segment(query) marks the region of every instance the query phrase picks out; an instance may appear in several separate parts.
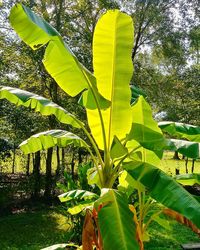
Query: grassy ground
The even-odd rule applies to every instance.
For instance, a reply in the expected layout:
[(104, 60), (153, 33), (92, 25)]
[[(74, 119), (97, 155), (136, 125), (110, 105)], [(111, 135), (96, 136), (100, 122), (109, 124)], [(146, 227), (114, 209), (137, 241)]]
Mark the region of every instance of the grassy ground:
[[(16, 158), (15, 163), (15, 173), (25, 173), (26, 171), (27, 155), (25, 155), (19, 150), (17, 150)], [(12, 160), (13, 156), (11, 153), (11, 157), (6, 159), (6, 161), (4, 161), (0, 162), (0, 172), (11, 173), (12, 171)], [(43, 151), (41, 154), (41, 172), (45, 173), (46, 157), (46, 155)], [(52, 167), (53, 171), (55, 171), (57, 166), (56, 152), (54, 150), (52, 160)], [(31, 155), (30, 166), (30, 172), (32, 172), (33, 168), (33, 162), (32, 157)]]
[[(180, 170), (180, 174), (184, 174), (186, 173), (185, 161), (184, 159), (176, 160), (173, 159), (174, 152), (169, 152), (169, 151), (164, 153), (163, 158), (161, 162), (159, 167), (165, 172), (172, 176), (175, 175), (175, 169), (179, 169)], [(195, 161), (194, 168), (194, 172), (196, 173), (200, 173), (200, 159), (199, 159)], [(188, 163), (188, 167), (189, 173), (191, 173), (192, 161), (192, 159), (189, 159)], [(181, 154), (180, 157), (181, 159)]]
[(182, 249), (181, 244), (198, 242), (199, 243), (200, 243), (200, 239), (197, 234), (193, 233), (190, 229), (176, 222), (177, 221), (170, 220), (170, 222), (171, 230), (167, 230), (163, 228), (159, 225), (154, 222), (149, 226), (149, 233), (151, 237), (151, 239), (149, 242), (145, 243), (145, 250), (167, 250), (169, 249), (174, 250), (178, 250)]
[(37, 250), (54, 244), (66, 242), (68, 241), (71, 234), (69, 228), (71, 227), (68, 223), (67, 217), (58, 212), (54, 210), (43, 210), (41, 211), (37, 211), (30, 213), (31, 212), (26, 213), (16, 214), (0, 218), (0, 249), (3, 250), (14, 250), (18, 249), (23, 250)]
[[(0, 218), (0, 249), (3, 250), (38, 250), (45, 247), (55, 244), (68, 242), (71, 233), (67, 218), (56, 210), (45, 210), (26, 213), (16, 214), (5, 217)], [(145, 250), (165, 250), (170, 249), (177, 250), (181, 249), (180, 244), (191, 242), (200, 242), (200, 239), (189, 229), (184, 226), (180, 225), (174, 221), (170, 221), (171, 229), (170, 231), (167, 231), (157, 224), (155, 223), (151, 223), (149, 230), (151, 237), (151, 241), (145, 244)]]
[[(0, 250), (17, 250), (15, 249), (24, 250), (37, 250), (55, 244), (68, 242), (72, 233), (67, 217), (63, 215), (54, 209), (55, 210), (45, 210), (11, 215), (6, 217), (0, 217)], [(155, 223), (152, 223), (149, 228), (149, 232), (151, 237), (151, 241), (145, 244), (145, 250), (165, 250), (170, 249), (177, 250), (181, 249), (180, 245), (185, 243), (194, 242), (200, 242), (200, 238), (189, 229), (171, 220), (171, 230), (168, 231)], [(173, 160), (173, 152), (166, 152), (160, 165), (160, 168), (167, 173), (171, 175), (175, 175), (175, 169), (178, 168), (181, 173), (185, 173), (185, 160)], [(200, 161), (198, 160), (195, 164), (195, 172), (200, 173)], [(191, 160), (188, 164), (189, 168), (189, 172), (191, 172)]]
[[(185, 160), (181, 159), (182, 160), (174, 160), (173, 158), (173, 154), (175, 153), (169, 151), (164, 153), (163, 158), (161, 162), (159, 167), (165, 172), (171, 175), (175, 175), (175, 168), (179, 169), (181, 174), (185, 174)], [(18, 153), (16, 160), (15, 169), (16, 173), (19, 172), (25, 172), (26, 161), (26, 157), (22, 153)], [(12, 163), (12, 159), (9, 160), (5, 162), (0, 162), (0, 171), (5, 172), (11, 173), (12, 169), (11, 170)], [(45, 162), (46, 158), (45, 154), (42, 154), (41, 159), (42, 159), (41, 166), (41, 172), (45, 172)], [(56, 153), (54, 152), (52, 160), (52, 167), (54, 172), (57, 166)], [(199, 173), (200, 173), (200, 159), (198, 159), (195, 163), (195, 165), (194, 172)], [(188, 165), (189, 173), (191, 172), (192, 160), (193, 159), (189, 159)], [(67, 157), (66, 161), (69, 165), (72, 158), (68, 157)], [(31, 159), (30, 172), (32, 172), (32, 161)]]

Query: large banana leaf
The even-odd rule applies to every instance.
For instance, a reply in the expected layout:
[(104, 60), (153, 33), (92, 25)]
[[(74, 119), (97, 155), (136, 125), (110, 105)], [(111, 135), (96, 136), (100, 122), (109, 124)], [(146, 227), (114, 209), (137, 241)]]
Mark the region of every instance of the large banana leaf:
[(49, 24), (45, 20), (38, 16), (27, 7), (21, 4), (16, 4), (12, 9), (10, 15), (10, 20), (11, 24), (15, 30), (22, 40), (26, 43), (33, 49), (37, 49), (47, 44), (44, 59), (44, 64), (47, 70), (56, 81), (61, 88), (67, 93), (72, 96), (75, 96), (83, 90), (89, 87), (91, 83), (90, 80), (95, 81), (94, 76), (79, 63), (77, 59), (72, 52), (63, 41), (59, 33)]
[(130, 86), (131, 92), (131, 104), (133, 104), (138, 98), (138, 97), (142, 95), (143, 97), (147, 97), (146, 96), (145, 92), (141, 89), (135, 86), (136, 85), (132, 85)]
[(70, 191), (65, 193), (58, 196), (61, 202), (67, 202), (73, 200), (75, 201), (75, 206), (74, 204), (71, 208), (70, 206), (67, 211), (71, 214), (73, 215), (77, 214), (81, 212), (87, 208), (93, 206), (95, 200), (100, 197), (96, 194), (85, 190), (72, 190)]
[(162, 150), (162, 149), (165, 144), (165, 140), (162, 133), (161, 129), (158, 127), (157, 122), (153, 120), (151, 107), (149, 105), (145, 100), (143, 96), (140, 96), (137, 101), (136, 101), (132, 107), (132, 121), (133, 121), (131, 130), (128, 136), (127, 135), (127, 140), (131, 140), (133, 139), (137, 141), (144, 147), (151, 150)]
[(182, 154), (190, 158), (191, 158), (195, 159), (200, 158), (200, 143), (196, 142), (186, 141), (184, 140), (172, 139), (167, 140), (169, 141), (167, 148), (168, 149), (175, 151), (177, 151)]
[(189, 140), (192, 141), (200, 142), (200, 127), (182, 123), (166, 121), (161, 121), (163, 122), (159, 122), (159, 126), (162, 130), (163, 132), (167, 132), (169, 135), (174, 136), (181, 138), (184, 138)]
[(128, 149), (121, 143), (119, 139), (115, 136), (113, 140), (112, 147), (111, 145), (110, 155), (113, 161), (114, 160), (116, 161), (117, 159), (122, 157), (128, 153)]
[(65, 109), (61, 107), (49, 100), (45, 98), (27, 91), (21, 90), (17, 88), (8, 87), (0, 86), (0, 99), (4, 98), (18, 106), (23, 105), (21, 106), (29, 107), (37, 112), (39, 112), (43, 115), (55, 115), (58, 120), (63, 123), (73, 125), (71, 126), (79, 128), (81, 123), (82, 122), (77, 123), (78, 119), (74, 117), (71, 113), (67, 112)]
[(183, 185), (191, 185), (191, 186), (195, 184), (199, 184), (200, 186), (200, 174), (194, 173), (190, 174), (186, 174), (178, 175), (175, 177), (176, 181), (182, 184)]
[(134, 161), (145, 162), (154, 165), (158, 166), (160, 162), (163, 154), (163, 151), (152, 151), (145, 148), (140, 145), (137, 141), (133, 140), (126, 142), (126, 147), (128, 150), (129, 154), (127, 158), (123, 161), (126, 162)]
[(94, 202), (95, 201), (87, 200), (86, 201), (82, 201), (77, 203), (77, 204), (73, 206), (68, 208), (67, 212), (71, 214), (71, 215), (75, 215), (80, 213), (86, 210), (86, 209), (90, 209), (93, 208)]
[(32, 136), (28, 139), (23, 142), (19, 145), (22, 151), (26, 154), (32, 153), (36, 152), (40, 150), (47, 149), (54, 146), (65, 147), (68, 145), (73, 143), (75, 146), (79, 146), (89, 147), (81, 138), (74, 134), (70, 132), (62, 130), (50, 130), (43, 132), (39, 133)]
[(170, 209), (165, 209), (164, 208), (163, 213), (166, 215), (176, 220), (180, 223), (187, 226), (192, 229), (192, 230), (200, 236), (200, 229), (195, 226), (192, 222), (180, 214)]
[(66, 247), (73, 247), (77, 250), (82, 250), (82, 247), (80, 247), (77, 245), (73, 243), (65, 244), (66, 243), (61, 244), (63, 243), (59, 244), (57, 244), (47, 247), (46, 247), (40, 250), (54, 250), (58, 249), (59, 250), (63, 249), (63, 250), (65, 249), (66, 250)]
[(132, 194), (135, 189), (139, 190), (141, 192), (145, 192), (145, 187), (141, 183), (137, 181), (129, 174), (128, 173), (126, 170), (122, 170), (124, 171), (121, 171), (119, 178), (119, 182), (118, 189), (119, 190), (126, 193), (128, 196), (128, 197)]
[(59, 198), (61, 202), (66, 202), (72, 200), (81, 200), (79, 199), (89, 200), (95, 198), (97, 199), (99, 196), (96, 194), (92, 192), (85, 190), (73, 190), (69, 191), (65, 193), (58, 196), (58, 198)]
[[(106, 145), (110, 150), (113, 138), (115, 135), (120, 139), (124, 138), (126, 134), (130, 131), (132, 119), (131, 116), (131, 109), (130, 105), (131, 93), (129, 85), (133, 69), (131, 57), (131, 54), (133, 42), (133, 28), (132, 19), (125, 14), (117, 10), (113, 11), (109, 11), (99, 19), (94, 32), (93, 49), (93, 56), (94, 74), (96, 78), (98, 91), (102, 96), (111, 102), (110, 108), (101, 111), (105, 129)], [(101, 121), (97, 109), (95, 110), (87, 110), (88, 121), (93, 135), (98, 145), (102, 150), (104, 146), (102, 134)]]
[(152, 165), (145, 163), (138, 163), (138, 166), (134, 164), (134, 165), (130, 163), (123, 166), (127, 171), (133, 178), (141, 183), (146, 187), (150, 194), (152, 198), (153, 198), (167, 207), (176, 211), (180, 213), (190, 220), (200, 229), (200, 203), (190, 194), (172, 178), (164, 173), (164, 172), (157, 168)]
[(98, 212), (98, 221), (103, 242), (103, 249), (106, 250), (117, 249), (124, 250), (128, 250), (133, 249), (131, 250), (139, 249), (138, 243), (136, 239), (136, 227), (133, 220), (133, 215), (129, 209), (128, 202), (124, 195), (120, 192), (116, 190), (111, 189), (103, 190), (104, 193), (100, 199), (95, 202), (95, 207)]

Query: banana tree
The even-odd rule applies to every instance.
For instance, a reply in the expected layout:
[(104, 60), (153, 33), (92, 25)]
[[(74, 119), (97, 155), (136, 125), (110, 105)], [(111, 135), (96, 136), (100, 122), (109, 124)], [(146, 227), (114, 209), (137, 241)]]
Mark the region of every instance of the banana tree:
[(199, 174), (197, 173), (193, 173), (194, 167), (194, 160), (199, 159), (200, 157), (200, 127), (188, 124), (181, 123), (175, 122), (163, 121), (158, 124), (162, 131), (173, 137), (180, 138), (178, 139), (169, 139), (171, 145), (170, 150), (176, 151), (182, 154), (188, 158), (193, 158), (192, 174), (188, 174), (187, 164), (187, 160), (186, 163), (186, 174), (178, 175), (174, 178), (183, 185), (192, 186), (196, 184), (200, 185), (199, 178)]
[[(43, 62), (46, 69), (64, 91), (71, 96), (75, 96), (81, 93), (80, 103), (85, 107), (90, 131), (87, 130), (85, 125), (73, 115), (66, 110), (45, 98), (33, 94), (29, 92), (7, 87), (0, 87), (0, 98), (5, 98), (17, 105), (22, 105), (33, 109), (44, 115), (54, 114), (60, 122), (82, 129), (85, 133), (90, 143), (86, 144), (80, 137), (67, 131), (59, 130), (48, 131), (33, 136), (21, 144), (21, 149), (28, 153), (58, 145), (64, 147), (72, 143), (78, 146), (83, 146), (87, 148), (93, 160), (93, 167), (88, 172), (88, 183), (97, 185), (101, 191), (101, 196), (82, 190), (74, 190), (60, 196), (61, 201), (66, 202), (72, 199), (76, 199), (82, 201), (68, 212), (76, 214), (84, 209), (86, 214), (82, 237), (83, 249), (93, 249), (94, 244), (99, 249), (143, 249), (143, 221), (144, 217), (142, 211), (147, 211), (149, 206), (145, 201), (145, 190), (147, 189), (150, 196), (165, 206), (182, 214), (200, 228), (200, 203), (194, 198), (173, 179), (156, 167), (161, 159), (163, 150), (168, 142), (164, 138), (161, 130), (153, 119), (151, 109), (142, 95), (131, 105), (131, 92), (129, 84), (132, 76), (133, 68), (131, 57), (134, 33), (132, 19), (127, 15), (117, 10), (109, 11), (100, 18), (95, 28), (93, 40), (93, 63), (94, 73), (89, 72), (77, 59), (56, 30), (40, 17), (23, 5), (17, 4), (12, 9), (10, 15), (10, 23), (22, 40), (35, 50), (45, 45)], [(138, 192), (139, 200), (139, 207), (134, 203), (130, 205), (126, 194), (130, 195), (135, 188)]]
[(175, 122), (163, 121), (158, 124), (162, 131), (166, 133), (172, 137), (179, 138), (177, 139), (169, 139), (169, 143), (170, 147), (168, 149), (179, 152), (180, 153), (189, 158), (197, 159), (200, 158), (200, 127), (188, 124), (181, 123)]

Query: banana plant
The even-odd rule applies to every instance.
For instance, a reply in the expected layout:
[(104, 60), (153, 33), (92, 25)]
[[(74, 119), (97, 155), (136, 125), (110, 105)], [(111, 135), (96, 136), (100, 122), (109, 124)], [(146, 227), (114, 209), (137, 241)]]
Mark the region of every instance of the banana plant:
[[(85, 190), (79, 190), (68, 192), (60, 196), (61, 201), (66, 202), (74, 198), (82, 202), (75, 208), (71, 208), (70, 212), (75, 213), (85, 209), (86, 214), (82, 237), (82, 246), (84, 250), (92, 249), (95, 244), (97, 249), (109, 250), (114, 249), (126, 250), (131, 249), (143, 249), (142, 227), (143, 219), (142, 211), (146, 206), (144, 194), (146, 189), (151, 197), (165, 206), (180, 213), (200, 228), (200, 203), (194, 198), (173, 179), (156, 167), (160, 160), (164, 149), (168, 143), (164, 137), (161, 130), (153, 119), (151, 108), (142, 95), (138, 97), (136, 101), (131, 104), (131, 90), (129, 86), (133, 71), (131, 56), (134, 30), (131, 17), (117, 10), (109, 11), (100, 18), (95, 28), (93, 40), (93, 73), (87, 70), (78, 60), (62, 39), (59, 33), (43, 19), (22, 4), (17, 4), (11, 9), (10, 18), (11, 24), (21, 39), (33, 49), (36, 50), (45, 45), (45, 51), (43, 61), (45, 68), (58, 84), (68, 95), (75, 96), (81, 93), (80, 103), (85, 107), (90, 131), (87, 130), (85, 125), (73, 115), (66, 110), (45, 98), (15, 88), (1, 87), (0, 92), (0, 98), (5, 98), (17, 105), (22, 105), (33, 109), (44, 115), (54, 114), (60, 122), (82, 129), (85, 133), (90, 143), (86, 144), (80, 137), (67, 131), (48, 131), (33, 136), (21, 144), (21, 148), (26, 153), (48, 148), (56, 145), (64, 147), (72, 143), (78, 146), (85, 146), (90, 153), (93, 161), (93, 167), (88, 172), (88, 183), (99, 187), (101, 195), (99, 196)], [(134, 203), (130, 206), (127, 197), (134, 189), (138, 190), (139, 200), (139, 206)]]

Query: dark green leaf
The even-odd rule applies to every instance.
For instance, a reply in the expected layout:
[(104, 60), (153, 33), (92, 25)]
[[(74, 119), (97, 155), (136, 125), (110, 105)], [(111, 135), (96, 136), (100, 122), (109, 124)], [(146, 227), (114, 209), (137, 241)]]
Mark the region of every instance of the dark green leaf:
[(153, 198), (167, 207), (176, 211), (180, 213), (190, 220), (200, 229), (200, 203), (190, 194), (172, 178), (159, 169), (151, 165), (146, 163), (138, 164), (138, 166), (134, 166), (130, 163), (124, 166), (124, 167), (133, 178), (138, 181), (142, 183), (148, 190), (152, 198)]
[(129, 209), (128, 202), (124, 195), (120, 192), (116, 190), (110, 189), (104, 189), (103, 192), (104, 193), (100, 199), (95, 202), (95, 206), (98, 212), (98, 220), (101, 234), (103, 242), (103, 249), (106, 250), (116, 249), (125, 250), (138, 250), (139, 246), (136, 237), (136, 227), (133, 220), (133, 215)]

